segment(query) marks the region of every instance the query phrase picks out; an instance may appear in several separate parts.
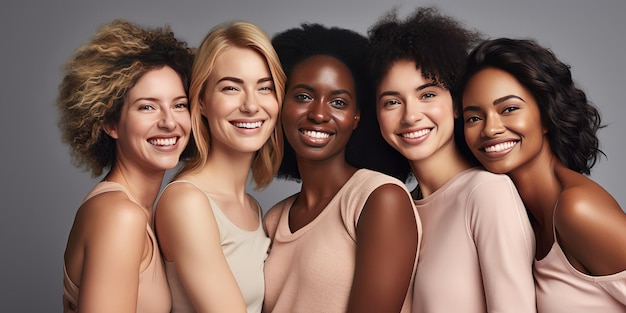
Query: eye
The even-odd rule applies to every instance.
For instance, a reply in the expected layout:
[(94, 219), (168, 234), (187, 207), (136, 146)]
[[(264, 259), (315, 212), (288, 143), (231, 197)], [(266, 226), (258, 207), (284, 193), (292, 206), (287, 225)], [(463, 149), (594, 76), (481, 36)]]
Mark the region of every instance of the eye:
[(175, 110), (176, 109), (186, 109), (188, 107), (188, 103), (184, 102), (179, 102), (174, 105)]
[(263, 93), (273, 93), (274, 91), (274, 89), (272, 85), (267, 85), (269, 86), (262, 86), (258, 89)]
[(436, 97), (436, 94), (432, 92), (426, 92), (421, 95), (420, 99), (428, 99)]
[(142, 104), (138, 106), (138, 110), (142, 111), (155, 110), (155, 107), (151, 104)]
[(229, 86), (224, 86), (221, 90), (221, 91), (226, 92), (235, 92), (239, 90), (237, 87), (228, 85)]
[(502, 111), (502, 113), (509, 113), (515, 111), (519, 109), (519, 107), (515, 106), (509, 106), (505, 107)]
[(382, 102), (382, 106), (384, 107), (388, 107), (398, 105), (402, 104), (401, 103), (399, 100), (395, 99), (390, 99)]
[(312, 101), (313, 99), (311, 96), (305, 93), (299, 93), (294, 96), (294, 98), (299, 102), (305, 102)]
[(331, 106), (332, 106), (336, 108), (343, 108), (347, 106), (348, 106), (348, 104), (345, 100), (341, 99), (334, 99), (330, 101)]
[(474, 115), (470, 116), (468, 116), (465, 120), (466, 123), (474, 123), (479, 121), (482, 119), (478, 116)]

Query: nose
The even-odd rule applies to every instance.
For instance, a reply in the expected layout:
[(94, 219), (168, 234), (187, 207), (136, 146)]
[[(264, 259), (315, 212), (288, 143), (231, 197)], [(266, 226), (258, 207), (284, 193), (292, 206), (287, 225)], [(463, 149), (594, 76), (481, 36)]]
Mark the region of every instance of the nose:
[(174, 113), (169, 110), (165, 110), (161, 111), (163, 112), (159, 121), (158, 122), (157, 126), (160, 128), (170, 130), (174, 129), (176, 126), (176, 122), (173, 114)]
[(313, 121), (316, 123), (321, 123), (328, 122), (330, 119), (330, 115), (328, 111), (328, 108), (324, 105), (323, 101), (319, 101), (314, 100), (310, 104), (307, 116), (308, 119)]
[(420, 109), (418, 104), (413, 102), (414, 101), (407, 100), (406, 102), (405, 100), (404, 110), (402, 118), (402, 122), (406, 124), (412, 124), (422, 119), (424, 115), (422, 111)]
[(483, 136), (489, 137), (493, 137), (504, 132), (505, 129), (501, 120), (498, 114), (497, 114), (492, 113), (485, 116), (485, 120), (483, 130), (482, 129)]
[(240, 109), (241, 112), (249, 113), (253, 114), (258, 112), (259, 111), (259, 107), (258, 102), (254, 93), (252, 92), (248, 92), (242, 102)]

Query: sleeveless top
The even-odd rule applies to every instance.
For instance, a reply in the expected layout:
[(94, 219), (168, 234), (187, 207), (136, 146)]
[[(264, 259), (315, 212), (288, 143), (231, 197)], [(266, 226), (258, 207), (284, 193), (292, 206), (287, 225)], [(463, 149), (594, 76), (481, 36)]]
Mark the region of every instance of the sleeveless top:
[[(149, 313), (170, 312), (171, 304), (168, 285), (159, 248), (151, 226), (147, 223), (146, 228), (146, 233), (152, 245), (152, 252), (151, 261), (145, 270), (139, 274), (139, 280), (137, 304), (137, 313)], [(78, 305), (79, 286), (72, 282), (67, 273), (67, 270), (64, 263), (63, 269), (64, 273), (64, 285), (63, 300), (65, 313), (76, 313)], [(131, 201), (139, 205), (125, 187), (117, 183), (104, 181), (94, 187), (94, 189), (84, 198), (83, 203), (95, 196), (106, 192), (119, 191), (124, 192)]]
[[(536, 283), (537, 305), (539, 313), (563, 312), (574, 313), (602, 312), (603, 313), (626, 313), (626, 270), (615, 274), (604, 276), (591, 276), (580, 272), (570, 264), (559, 244), (557, 239), (555, 226), (553, 221), (554, 243), (546, 256), (542, 259), (534, 261), (534, 271)], [(556, 209), (556, 204), (553, 215)]]
[[(227, 262), (243, 295), (247, 308), (247, 313), (257, 313), (261, 312), (264, 294), (264, 279), (263, 268), (270, 242), (261, 225), (261, 218), (262, 212), (257, 202), (259, 217), (259, 227), (253, 231), (243, 230), (233, 223), (210, 197), (208, 193), (192, 182), (184, 180), (179, 180), (170, 183), (165, 188), (174, 183), (188, 183), (203, 191), (209, 201), (219, 229), (221, 244)], [(170, 285), (172, 300), (172, 313), (187, 312), (194, 312), (193, 306), (186, 293), (175, 267), (175, 263), (166, 260), (165, 265), (167, 277)]]
[[(266, 287), (266, 294), (263, 312), (288, 313), (296, 312), (300, 313), (311, 312), (337, 313), (346, 311), (353, 281), (357, 243), (356, 236), (356, 229), (362, 209), (371, 193), (381, 185), (390, 184), (401, 186), (410, 198), (410, 194), (403, 183), (393, 177), (361, 168), (350, 178), (315, 219), (303, 227), (292, 233), (289, 227), (289, 211), (298, 194), (287, 198), (274, 206), (265, 216), (264, 223), (272, 241), (269, 255), (265, 265)], [(401, 312), (411, 312), (413, 277), (418, 260), (416, 255), (411, 282), (405, 298)], [(421, 239), (421, 224), (417, 212), (413, 209), (418, 231), (418, 252)]]

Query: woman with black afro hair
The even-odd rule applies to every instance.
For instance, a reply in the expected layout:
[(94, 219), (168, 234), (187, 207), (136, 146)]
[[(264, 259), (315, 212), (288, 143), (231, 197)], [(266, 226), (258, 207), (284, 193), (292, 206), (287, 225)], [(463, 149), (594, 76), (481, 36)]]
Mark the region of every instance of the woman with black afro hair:
[(535, 312), (535, 298), (532, 270), (534, 251), (534, 237), (523, 203), (512, 181), (505, 175), (497, 175), (480, 168), (464, 147), (461, 123), (457, 128), (452, 95), (456, 81), (464, 66), (468, 52), (480, 39), (480, 34), (468, 29), (451, 17), (440, 14), (436, 8), (419, 8), (404, 20), (400, 20), (394, 10), (368, 30), (373, 47), (372, 68), (376, 86), (376, 109), (382, 135), (388, 143), (407, 158), (418, 184), (412, 195), (423, 225), (423, 237), (415, 280), (412, 312), (457, 312), (472, 313), (495, 312)]
[(463, 96), (460, 105), (465, 123), (465, 137), (473, 153), (490, 172), (507, 174), (517, 186), (531, 219), (537, 241), (534, 267), (538, 312), (626, 312), (626, 215), (612, 196), (604, 189), (586, 176), (601, 155), (597, 133), (601, 125), (600, 113), (572, 79), (570, 67), (558, 60), (552, 51), (542, 47), (532, 40), (500, 38), (488, 41), (476, 48), (470, 56), (466, 75), (462, 81)]
[(264, 223), (272, 242), (265, 266), (266, 290), (263, 312), (410, 312), (412, 292), (411, 287), (417, 260), (421, 230), (421, 225), (408, 191), (402, 181), (379, 172), (393, 174), (404, 173), (398, 169), (406, 165), (376, 132), (375, 117), (370, 112), (374, 95), (366, 74), (369, 46), (366, 37), (347, 29), (330, 28), (317, 24), (306, 24), (275, 35), (272, 41), (287, 76), (287, 84), (281, 119), (286, 143), (284, 159), (278, 177), (302, 181), (301, 191), (275, 205), (265, 216)]

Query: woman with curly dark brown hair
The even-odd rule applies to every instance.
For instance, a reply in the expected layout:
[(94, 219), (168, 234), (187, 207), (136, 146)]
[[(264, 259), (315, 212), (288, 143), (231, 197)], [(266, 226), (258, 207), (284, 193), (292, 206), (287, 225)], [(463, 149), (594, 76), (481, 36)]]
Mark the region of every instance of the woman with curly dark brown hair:
[(461, 84), (462, 102), (457, 103), (465, 121), (465, 138), (472, 152), (489, 171), (508, 174), (516, 185), (529, 213), (536, 238), (536, 252), (534, 266), (538, 312), (626, 312), (626, 215), (612, 196), (604, 189), (583, 174), (588, 174), (601, 154), (597, 132), (601, 125), (599, 110), (588, 101), (584, 92), (573, 82), (569, 66), (558, 60), (554, 53), (531, 40), (501, 38), (488, 41), (477, 47), (470, 56), (466, 74)]
[(469, 155), (464, 153), (463, 142), (454, 134), (463, 129), (458, 127), (453, 102), (453, 88), (464, 66), (469, 49), (479, 40), (479, 36), (451, 17), (442, 15), (434, 8), (419, 8), (405, 20), (400, 21), (395, 14), (390, 14), (377, 23), (369, 32), (374, 52), (372, 61), (376, 83), (376, 109), (382, 135), (388, 143), (407, 158), (418, 184), (412, 195), (423, 226), (423, 237), (415, 279), (412, 312), (460, 312), (471, 313), (494, 312), (535, 312), (535, 299), (532, 272), (532, 258), (534, 254), (534, 238), (523, 204), (511, 180), (505, 175), (495, 175), (477, 166)]
[(146, 29), (119, 19), (100, 28), (92, 39), (80, 47), (64, 68), (65, 76), (61, 84), (57, 104), (61, 114), (59, 126), (62, 131), (64, 141), (69, 144), (74, 163), (91, 171), (93, 177), (100, 176), (104, 170), (108, 170), (102, 181), (87, 195), (77, 212), (64, 255), (64, 312), (170, 312), (170, 293), (159, 249), (152, 228), (152, 206), (159, 192), (165, 171), (175, 167), (189, 139), (191, 126), (188, 105), (188, 86), (193, 55), (186, 43), (177, 39), (169, 28)]

